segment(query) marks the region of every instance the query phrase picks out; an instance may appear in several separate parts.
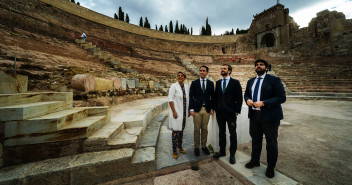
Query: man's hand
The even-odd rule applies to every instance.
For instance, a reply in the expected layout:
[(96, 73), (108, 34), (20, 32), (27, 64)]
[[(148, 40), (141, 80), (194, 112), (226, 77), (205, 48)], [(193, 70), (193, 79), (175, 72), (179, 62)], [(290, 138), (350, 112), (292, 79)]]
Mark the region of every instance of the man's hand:
[(195, 114), (194, 111), (190, 111), (190, 114), (193, 118)]
[(210, 115), (214, 115), (214, 110), (212, 108), (210, 111)]
[(176, 119), (177, 119), (177, 114), (175, 110), (173, 113), (173, 118)]
[(254, 107), (259, 108), (265, 105), (263, 103), (262, 101), (257, 101), (259, 102), (254, 102), (253, 105)]
[(247, 102), (246, 102), (248, 106), (253, 106), (253, 101), (250, 99), (248, 99)]

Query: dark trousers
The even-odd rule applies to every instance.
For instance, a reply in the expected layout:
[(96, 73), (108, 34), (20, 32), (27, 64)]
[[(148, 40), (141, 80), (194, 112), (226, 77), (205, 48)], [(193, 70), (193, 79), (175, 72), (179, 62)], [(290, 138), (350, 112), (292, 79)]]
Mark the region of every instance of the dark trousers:
[(237, 117), (235, 113), (231, 113), (221, 112), (220, 113), (216, 113), (217, 121), (219, 128), (219, 139), (220, 153), (226, 153), (226, 121), (228, 126), (228, 127), (230, 135), (230, 154), (233, 155), (236, 153), (237, 145), (237, 140), (236, 125)]
[(250, 122), (250, 135), (252, 138), (252, 146), (251, 161), (257, 163), (261, 162), (260, 161), (260, 157), (262, 148), (263, 134), (265, 135), (266, 142), (267, 158), (268, 167), (270, 167), (275, 168), (278, 157), (278, 144), (277, 140), (278, 134), (278, 128), (280, 124), (280, 120), (274, 121), (266, 121), (262, 119), (262, 114), (259, 112), (255, 112), (253, 111), (251, 115)]

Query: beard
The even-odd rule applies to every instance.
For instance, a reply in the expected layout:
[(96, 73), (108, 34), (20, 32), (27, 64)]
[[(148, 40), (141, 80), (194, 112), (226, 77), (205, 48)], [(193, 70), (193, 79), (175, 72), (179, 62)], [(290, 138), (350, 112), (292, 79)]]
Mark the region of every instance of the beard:
[(257, 75), (260, 76), (264, 74), (265, 72), (265, 70), (263, 70), (259, 69), (261, 70), (256, 70)]
[(228, 73), (224, 72), (219, 73), (223, 76), (227, 76)]

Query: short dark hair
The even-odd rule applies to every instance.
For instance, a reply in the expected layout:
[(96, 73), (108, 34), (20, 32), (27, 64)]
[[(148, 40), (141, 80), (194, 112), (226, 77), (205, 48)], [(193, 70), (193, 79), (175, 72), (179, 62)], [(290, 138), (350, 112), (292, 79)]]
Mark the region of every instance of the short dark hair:
[(207, 66), (203, 65), (202, 66), (201, 65), (199, 69), (203, 67), (206, 68), (206, 71), (209, 72), (209, 68)]
[(223, 64), (222, 66), (228, 66), (228, 70), (231, 71), (230, 74), (232, 73), (232, 69), (231, 65), (227, 64)]
[(180, 71), (179, 70), (178, 74), (182, 74), (184, 77), (185, 78), (186, 78), (186, 74)]
[(262, 59), (257, 59), (255, 62), (254, 66), (258, 65), (256, 64), (260, 62), (265, 63), (263, 64), (267, 67), (269, 67), (269, 66), (268, 62)]

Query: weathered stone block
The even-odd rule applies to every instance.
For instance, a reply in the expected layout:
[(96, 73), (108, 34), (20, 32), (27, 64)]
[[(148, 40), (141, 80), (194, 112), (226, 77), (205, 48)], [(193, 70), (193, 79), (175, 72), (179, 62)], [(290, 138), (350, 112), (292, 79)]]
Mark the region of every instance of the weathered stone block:
[(121, 79), (117, 77), (114, 77), (110, 79), (113, 81), (113, 86), (115, 90), (116, 90), (120, 89), (122, 84)]
[(94, 89), (98, 91), (102, 91), (113, 90), (114, 89), (113, 85), (113, 81), (108, 79), (99, 78), (95, 78), (96, 84), (96, 89)]
[(1, 71), (0, 72), (0, 94), (22, 93), (23, 93), (27, 92), (28, 80), (28, 76), (18, 75), (14, 76), (8, 75)]
[(73, 88), (82, 91), (92, 91), (96, 89), (96, 82), (94, 76), (90, 74), (76, 74), (72, 79), (71, 84)]
[(133, 79), (128, 79), (127, 81), (127, 85), (129, 89), (133, 89), (136, 88), (135, 84), (135, 80)]
[(151, 90), (154, 86), (154, 81), (149, 81), (148, 84), (148, 86)]
[(127, 88), (127, 82), (126, 78), (121, 78), (121, 90), (126, 90)]
[(153, 87), (155, 88), (159, 88), (160, 86), (159, 82), (154, 82), (153, 86), (154, 85)]

